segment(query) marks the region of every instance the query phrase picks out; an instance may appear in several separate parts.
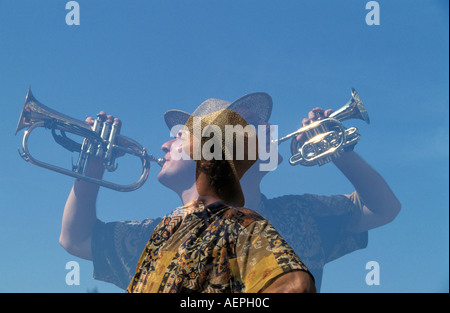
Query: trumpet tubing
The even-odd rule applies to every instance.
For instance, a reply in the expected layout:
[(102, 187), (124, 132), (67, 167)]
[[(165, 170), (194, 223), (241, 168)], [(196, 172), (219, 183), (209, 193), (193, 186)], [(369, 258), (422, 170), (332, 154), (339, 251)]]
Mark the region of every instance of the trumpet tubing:
[[(98, 115), (92, 127), (84, 122), (63, 114), (45, 106), (36, 100), (29, 89), (26, 96), (25, 103), (21, 112), (16, 130), (16, 134), (21, 130), (26, 128), (22, 142), (22, 149), (19, 153), (23, 159), (35, 165), (66, 175), (118, 191), (132, 191), (138, 189), (144, 184), (148, 177), (151, 162), (155, 162), (162, 167), (164, 158), (155, 158), (152, 154), (147, 154), (147, 150), (134, 140), (119, 134), (119, 123), (107, 120), (102, 116)], [(78, 160), (71, 170), (40, 161), (32, 156), (28, 148), (29, 135), (38, 127), (51, 129), (52, 136), (57, 143), (72, 152), (79, 152)], [(138, 157), (142, 164), (142, 171), (138, 179), (133, 184), (122, 185), (88, 176), (86, 172), (87, 162), (89, 158), (94, 156), (103, 160), (104, 168), (112, 173), (117, 167), (115, 161), (119, 154), (129, 154)], [(83, 142), (79, 144), (66, 136), (66, 132), (83, 137)], [(60, 132), (59, 136), (56, 131)]]

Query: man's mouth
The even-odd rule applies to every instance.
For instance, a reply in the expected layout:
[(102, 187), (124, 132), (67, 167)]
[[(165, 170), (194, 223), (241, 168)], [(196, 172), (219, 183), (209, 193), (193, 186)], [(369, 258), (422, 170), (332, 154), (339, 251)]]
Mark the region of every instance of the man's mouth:
[(167, 156), (167, 155), (163, 157), (164, 162), (163, 165), (164, 168), (165, 164), (168, 164), (166, 163), (170, 162), (170, 160)]

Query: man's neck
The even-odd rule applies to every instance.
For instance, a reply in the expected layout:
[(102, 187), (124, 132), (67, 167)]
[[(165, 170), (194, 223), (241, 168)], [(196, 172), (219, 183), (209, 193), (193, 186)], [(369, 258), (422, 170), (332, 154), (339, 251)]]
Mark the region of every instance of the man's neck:
[(180, 198), (183, 204), (184, 205), (194, 200), (198, 199), (199, 195), (196, 186), (195, 182), (189, 189), (182, 191), (184, 192), (179, 193)]
[[(245, 199), (245, 207), (252, 210), (257, 211), (260, 203), (262, 199), (262, 195), (260, 189), (260, 181), (252, 181), (254, 182), (245, 181), (242, 185), (243, 190)], [(199, 195), (195, 182), (190, 188), (183, 191), (179, 194), (181, 200), (184, 205), (190, 202), (199, 198)]]
[(213, 194), (211, 195), (204, 195), (200, 196), (195, 185), (195, 183), (192, 187), (187, 190), (183, 191), (180, 196), (181, 199), (184, 206), (185, 205), (194, 200), (200, 200), (205, 206), (220, 200), (217, 196)]

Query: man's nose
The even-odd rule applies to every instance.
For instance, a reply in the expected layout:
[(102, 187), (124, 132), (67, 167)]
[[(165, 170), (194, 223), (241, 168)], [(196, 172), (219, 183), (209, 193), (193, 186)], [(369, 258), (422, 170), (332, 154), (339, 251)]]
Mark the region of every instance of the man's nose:
[(168, 153), (170, 150), (171, 146), (175, 140), (176, 139), (172, 139), (172, 140), (165, 142), (161, 147), (161, 148), (164, 153)]

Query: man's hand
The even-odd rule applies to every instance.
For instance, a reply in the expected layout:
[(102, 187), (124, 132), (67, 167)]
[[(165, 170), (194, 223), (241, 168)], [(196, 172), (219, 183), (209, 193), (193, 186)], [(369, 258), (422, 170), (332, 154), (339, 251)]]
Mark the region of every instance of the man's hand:
[[(324, 109), (317, 107), (313, 109), (308, 113), (308, 117), (302, 119), (302, 125), (305, 126), (314, 122), (321, 119), (328, 118), (333, 112), (334, 111), (330, 109), (326, 110), (322, 110)], [(296, 139), (300, 145), (302, 145), (308, 140), (303, 132), (296, 137)]]
[[(122, 123), (120, 119), (116, 118), (112, 115), (107, 115), (105, 111), (101, 111), (97, 114), (97, 118), (90, 117), (90, 116), (86, 118), (85, 122), (93, 128), (96, 121), (100, 124), (97, 131), (100, 135), (103, 127), (104, 127), (105, 123), (109, 123), (111, 125), (117, 125), (118, 129), (117, 134), (119, 134), (121, 129)], [(101, 177), (104, 171), (103, 161), (101, 158), (93, 156), (94, 157), (89, 158), (88, 171), (92, 173), (93, 176), (97, 177)], [(121, 151), (114, 151), (113, 158), (117, 158), (123, 156), (125, 153)]]

